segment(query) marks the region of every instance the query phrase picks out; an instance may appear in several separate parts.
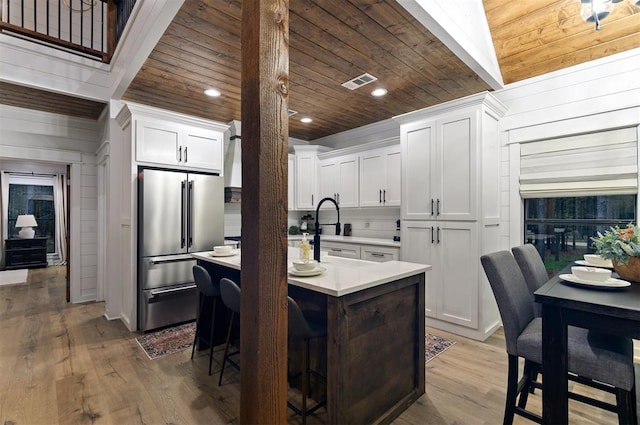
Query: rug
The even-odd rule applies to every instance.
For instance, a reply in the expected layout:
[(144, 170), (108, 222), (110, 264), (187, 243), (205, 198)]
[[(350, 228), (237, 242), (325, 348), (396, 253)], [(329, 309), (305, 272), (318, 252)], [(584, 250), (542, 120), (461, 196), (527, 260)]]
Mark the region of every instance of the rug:
[(446, 338), (431, 334), (427, 333), (425, 340), (425, 354), (427, 363), (432, 360), (439, 355), (455, 344), (455, 341), (450, 340)]
[(179, 352), (191, 347), (193, 342), (195, 330), (195, 323), (193, 322), (147, 334), (136, 338), (136, 341), (151, 361), (165, 356)]
[(27, 278), (28, 270), (26, 269), (19, 269), (17, 270), (10, 270), (0, 271), (0, 286), (9, 285), (14, 285), (23, 284), (27, 282)]

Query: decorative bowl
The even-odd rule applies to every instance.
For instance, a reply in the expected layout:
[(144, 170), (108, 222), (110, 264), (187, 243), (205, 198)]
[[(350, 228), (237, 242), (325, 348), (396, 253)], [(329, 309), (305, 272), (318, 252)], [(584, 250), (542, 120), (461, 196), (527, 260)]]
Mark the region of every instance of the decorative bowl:
[(307, 271), (314, 270), (317, 266), (317, 261), (315, 260), (294, 260), (293, 263), (294, 268), (299, 271)]
[(220, 246), (214, 246), (213, 249), (216, 254), (228, 254), (232, 252), (232, 247), (229, 245), (224, 245)]
[(575, 266), (571, 268), (572, 274), (580, 279), (588, 281), (597, 282), (604, 282), (611, 278), (611, 270), (607, 269), (600, 268), (594, 267), (589, 267)]
[(591, 265), (598, 266), (607, 267), (611, 267), (610, 260), (605, 259), (600, 256), (601, 255), (593, 254), (586, 254), (583, 256), (585, 261)]

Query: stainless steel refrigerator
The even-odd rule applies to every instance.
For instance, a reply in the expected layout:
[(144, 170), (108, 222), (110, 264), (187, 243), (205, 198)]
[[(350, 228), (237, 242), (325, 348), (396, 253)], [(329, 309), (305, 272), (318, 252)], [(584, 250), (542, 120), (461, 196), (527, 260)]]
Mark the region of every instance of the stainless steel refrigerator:
[(197, 294), (191, 267), (196, 263), (190, 252), (210, 251), (214, 245), (221, 245), (224, 241), (224, 179), (218, 175), (140, 168), (138, 175), (138, 329), (145, 331), (195, 319), (197, 306)]

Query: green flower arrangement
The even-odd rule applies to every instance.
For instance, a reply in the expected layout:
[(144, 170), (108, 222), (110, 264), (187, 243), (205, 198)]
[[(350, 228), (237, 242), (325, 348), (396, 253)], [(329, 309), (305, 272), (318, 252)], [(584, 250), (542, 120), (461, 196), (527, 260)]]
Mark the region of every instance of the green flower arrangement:
[(610, 259), (616, 263), (623, 264), (628, 264), (632, 257), (640, 257), (640, 227), (630, 223), (627, 227), (622, 229), (618, 226), (612, 227), (602, 235), (599, 231), (597, 237), (591, 237), (598, 254), (605, 259)]

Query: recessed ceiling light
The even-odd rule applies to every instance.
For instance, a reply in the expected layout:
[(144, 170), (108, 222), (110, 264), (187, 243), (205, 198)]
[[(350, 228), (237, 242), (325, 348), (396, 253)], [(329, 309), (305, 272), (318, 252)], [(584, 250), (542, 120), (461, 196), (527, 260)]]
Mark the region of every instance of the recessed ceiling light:
[(388, 92), (388, 90), (384, 88), (377, 88), (371, 92), (371, 95), (375, 97), (380, 97), (386, 95)]
[(311, 123), (312, 121), (312, 119), (308, 117), (304, 117), (300, 119), (301, 122), (306, 123)]
[(221, 96), (221, 92), (215, 89), (208, 89), (203, 92), (208, 96), (213, 97), (217, 97)]

